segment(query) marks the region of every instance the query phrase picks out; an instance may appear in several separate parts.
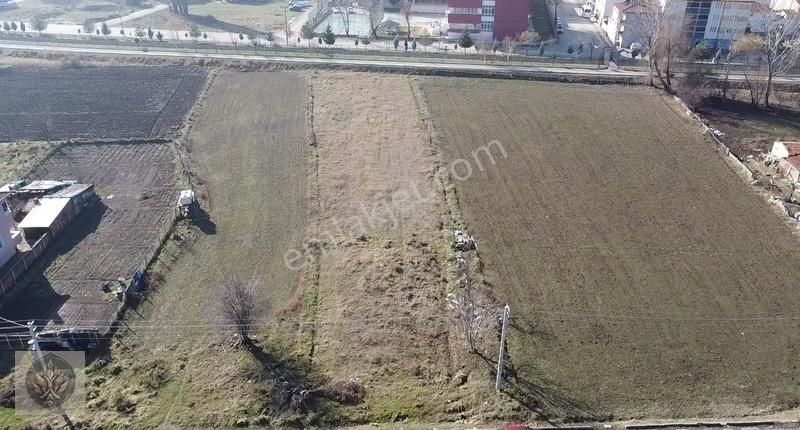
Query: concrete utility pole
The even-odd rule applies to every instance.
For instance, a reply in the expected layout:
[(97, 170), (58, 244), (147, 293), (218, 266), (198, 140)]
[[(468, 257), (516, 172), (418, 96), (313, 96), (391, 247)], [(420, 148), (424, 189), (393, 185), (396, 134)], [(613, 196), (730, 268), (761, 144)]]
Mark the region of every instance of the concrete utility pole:
[[(38, 341), (38, 333), (36, 332), (36, 328), (33, 321), (29, 321), (27, 325), (28, 327), (31, 338), (30, 343), (31, 347), (35, 354), (40, 365), (40, 366), (44, 366), (44, 356), (39, 346)], [(73, 430), (75, 428), (71, 420), (67, 414), (60, 405), (56, 407), (58, 412), (64, 420), (66, 425), (68, 429)]]
[(497, 368), (496, 385), (496, 390), (500, 391), (502, 383), (503, 375), (504, 363), (504, 359), (506, 343), (507, 331), (508, 320), (510, 316), (510, 308), (508, 304), (506, 304), (503, 311), (502, 322), (500, 349)]

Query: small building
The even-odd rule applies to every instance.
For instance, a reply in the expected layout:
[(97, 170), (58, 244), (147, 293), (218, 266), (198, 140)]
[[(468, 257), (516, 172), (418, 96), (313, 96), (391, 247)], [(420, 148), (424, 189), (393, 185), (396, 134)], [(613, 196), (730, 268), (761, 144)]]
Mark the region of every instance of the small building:
[(795, 142), (775, 141), (770, 153), (771, 158), (778, 161), (778, 170), (780, 171), (790, 179), (795, 182), (800, 181), (800, 142)]
[(657, 7), (649, 3), (636, 0), (625, 0), (625, 1), (614, 3), (607, 23), (604, 27), (608, 36), (616, 46), (623, 48), (630, 48), (632, 43), (639, 43), (644, 44), (644, 17), (648, 7)]
[(0, 269), (17, 254), (17, 246), (21, 241), (21, 235), (15, 225), (11, 206), (6, 199), (10, 194), (4, 193), (0, 193)]
[(85, 207), (97, 199), (93, 184), (70, 184), (50, 194), (34, 199), (33, 206), (31, 210), (19, 224), (18, 227), (22, 232), (25, 239), (29, 244), (33, 244), (46, 233), (56, 235)]

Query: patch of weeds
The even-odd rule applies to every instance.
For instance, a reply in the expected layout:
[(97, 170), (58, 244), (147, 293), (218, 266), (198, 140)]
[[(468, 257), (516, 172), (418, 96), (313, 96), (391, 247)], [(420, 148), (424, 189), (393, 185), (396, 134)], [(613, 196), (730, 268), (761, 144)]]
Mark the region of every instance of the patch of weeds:
[(137, 402), (130, 396), (126, 394), (121, 391), (116, 391), (111, 394), (109, 399), (108, 404), (115, 410), (122, 413), (129, 414), (135, 411), (136, 406)]
[(166, 363), (163, 359), (157, 358), (152, 360), (134, 365), (131, 370), (142, 386), (150, 390), (157, 390), (163, 386), (169, 379), (169, 371)]

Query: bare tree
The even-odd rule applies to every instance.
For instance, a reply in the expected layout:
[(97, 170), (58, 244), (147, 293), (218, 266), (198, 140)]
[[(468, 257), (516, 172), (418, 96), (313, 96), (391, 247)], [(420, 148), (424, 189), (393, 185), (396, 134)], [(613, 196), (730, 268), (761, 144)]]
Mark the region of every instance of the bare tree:
[(526, 55), (528, 55), (528, 50), (530, 46), (540, 43), (542, 41), (542, 37), (537, 32), (533, 31), (527, 31), (520, 33), (518, 37), (520, 44), (524, 46)]
[(422, 45), (424, 50), (426, 51), (429, 46), (433, 44), (434, 40), (431, 36), (428, 31), (428, 33), (427, 33), (423, 35), (418, 39), (420, 44)]
[(378, 38), (377, 31), (382, 21), (383, 17), (383, 0), (369, 0), (368, 6), (369, 20), (370, 30), (373, 37)]
[(483, 62), (486, 63), (486, 58), (488, 53), (492, 52), (493, 44), (492, 40), (488, 39), (489, 38), (481, 37), (476, 45), (476, 50), (483, 55)]
[(193, 38), (196, 43), (197, 39), (198, 38), (202, 35), (202, 34), (197, 25), (193, 24), (191, 24), (189, 30), (188, 35)]
[(411, 36), (411, 31), (410, 20), (412, 13), (413, 0), (406, 0), (402, 10), (403, 15), (406, 22), (407, 30), (407, 35), (406, 40), (409, 40)]
[(48, 22), (47, 19), (42, 16), (35, 16), (31, 21), (31, 25), (33, 29), (37, 31), (40, 36), (42, 31), (45, 31), (48, 26)]
[(506, 60), (510, 62), (511, 56), (515, 51), (520, 42), (517, 37), (506, 36), (503, 40), (502, 45), (502, 50), (506, 55)]
[(762, 74), (766, 79), (763, 97), (764, 107), (770, 107), (770, 97), (774, 78), (785, 74), (797, 64), (800, 59), (800, 14), (786, 14), (782, 16), (777, 15), (766, 9), (760, 9), (755, 15), (754, 23), (757, 27), (756, 32), (764, 36), (748, 36), (739, 41), (749, 39), (745, 44), (744, 51), (753, 59), (763, 66), (756, 69), (763, 69)]
[(257, 326), (259, 320), (267, 315), (269, 311), (269, 302), (262, 299), (258, 291), (258, 283), (254, 281), (243, 281), (238, 275), (232, 275), (221, 288), (221, 296), (219, 300), (219, 315), (226, 323), (240, 338), (243, 343), (248, 346), (251, 342), (250, 335)]
[(732, 48), (732, 53), (742, 57), (745, 61), (746, 65), (742, 70), (743, 75), (750, 95), (751, 105), (755, 106), (759, 105), (767, 92), (770, 80), (769, 76), (768, 65), (764, 57), (765, 49), (765, 45), (764, 38), (753, 34), (750, 34), (737, 41)]
[(639, 2), (639, 12), (641, 16), (641, 26), (649, 58), (649, 85), (654, 85), (654, 76), (658, 78), (664, 90), (670, 94), (675, 94), (672, 83), (672, 66), (675, 60), (687, 52), (689, 47), (688, 34), (685, 30), (683, 15), (680, 10), (680, 2), (668, 2), (663, 9), (658, 2), (649, 0), (634, 0)]
[(350, 15), (349, 11), (347, 7), (343, 7), (341, 8), (342, 12), (340, 15), (342, 22), (343, 27), (345, 32), (345, 36), (349, 38), (350, 24)]
[(85, 20), (82, 27), (84, 33), (89, 34), (93, 34), (95, 31), (95, 25), (92, 21), (88, 20)]

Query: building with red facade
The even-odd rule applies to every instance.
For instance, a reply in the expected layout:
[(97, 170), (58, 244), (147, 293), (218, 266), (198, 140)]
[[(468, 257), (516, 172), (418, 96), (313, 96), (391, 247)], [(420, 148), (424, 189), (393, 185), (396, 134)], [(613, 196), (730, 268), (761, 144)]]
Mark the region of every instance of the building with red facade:
[(485, 39), (501, 40), (507, 36), (515, 36), (528, 29), (529, 21), (529, 0), (448, 0), (448, 38), (454, 40), (459, 38), (465, 30), (476, 36)]

